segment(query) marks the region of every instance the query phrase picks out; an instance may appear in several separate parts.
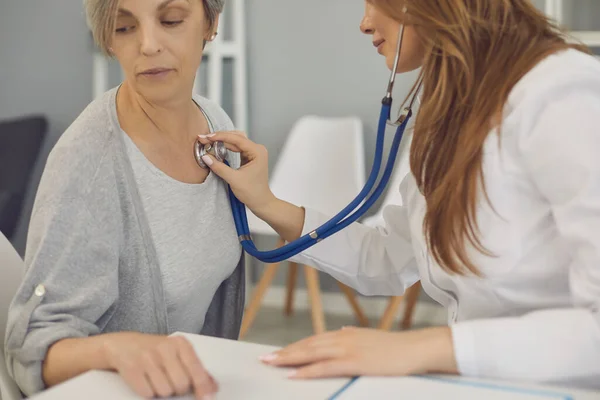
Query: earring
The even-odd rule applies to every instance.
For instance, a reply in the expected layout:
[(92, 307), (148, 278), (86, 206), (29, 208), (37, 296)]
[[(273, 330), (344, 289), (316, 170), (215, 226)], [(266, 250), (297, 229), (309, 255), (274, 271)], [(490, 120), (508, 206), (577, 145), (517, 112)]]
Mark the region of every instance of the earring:
[(218, 32), (217, 32), (213, 33), (213, 34), (209, 40), (210, 42), (211, 40), (211, 42), (215, 40), (218, 35)]

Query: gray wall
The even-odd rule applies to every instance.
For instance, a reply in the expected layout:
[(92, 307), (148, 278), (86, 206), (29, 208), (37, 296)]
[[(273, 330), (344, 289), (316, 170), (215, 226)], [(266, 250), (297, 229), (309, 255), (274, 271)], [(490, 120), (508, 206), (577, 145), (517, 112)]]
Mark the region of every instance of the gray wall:
[[(374, 147), (373, 135), (379, 113), (381, 99), (385, 93), (389, 72), (382, 59), (372, 46), (370, 38), (360, 33), (358, 29), (365, 5), (360, 1), (332, 0), (325, 1), (317, 0), (291, 1), (268, 0), (247, 0), (249, 38), (248, 43), (251, 127), (250, 132), (253, 139), (269, 145), (272, 161), (275, 161), (277, 151), (283, 146), (285, 135), (297, 118), (312, 113), (329, 116), (357, 115), (364, 119), (367, 138), (366, 149), (369, 156), (373, 153)], [(401, 76), (397, 85), (398, 93), (404, 93), (412, 83), (410, 78)]]
[(30, 0), (0, 0), (0, 119), (10, 118), (33, 113), (43, 113), (49, 118), (50, 132), (42, 151), (42, 156), (37, 165), (27, 198), (24, 212), (19, 225), (15, 245), (21, 253), (25, 244), (27, 227), (31, 208), (36, 189), (48, 151), (63, 132), (90, 101), (92, 94), (92, 72), (91, 47), (86, 31), (80, 1), (66, 0), (38, 1)]

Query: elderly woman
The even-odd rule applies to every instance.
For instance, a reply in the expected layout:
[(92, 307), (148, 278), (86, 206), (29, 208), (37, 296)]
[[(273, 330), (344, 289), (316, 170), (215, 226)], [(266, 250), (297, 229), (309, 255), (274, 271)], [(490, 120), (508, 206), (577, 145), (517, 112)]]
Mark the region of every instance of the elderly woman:
[[(225, 183), (196, 162), (193, 149), (198, 136), (233, 128), (230, 119), (218, 105), (191, 93), (206, 42), (214, 39), (224, 0), (85, 0), (88, 22), (99, 48), (119, 61), (126, 77), (123, 83), (90, 104), (62, 136), (48, 159), (33, 211), (26, 254), (27, 272), (10, 309), (6, 343), (7, 367), (25, 395), (30, 395), (92, 369), (117, 371), (138, 394), (147, 397), (181, 395), (192, 391), (199, 399), (213, 394), (218, 388), (186, 340), (167, 336), (176, 331), (237, 338), (243, 310), (243, 259), (231, 214)], [(240, 163), (232, 153), (233, 164)]]

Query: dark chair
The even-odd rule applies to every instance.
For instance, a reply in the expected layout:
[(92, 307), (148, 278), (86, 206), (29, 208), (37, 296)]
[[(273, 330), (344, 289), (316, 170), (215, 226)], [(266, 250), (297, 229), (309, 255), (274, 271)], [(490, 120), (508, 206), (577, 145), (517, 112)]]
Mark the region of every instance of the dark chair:
[(48, 127), (48, 122), (45, 117), (35, 115), (0, 122), (0, 230), (10, 241), (13, 237), (23, 208), (26, 193), (29, 186), (30, 179), (41, 149)]

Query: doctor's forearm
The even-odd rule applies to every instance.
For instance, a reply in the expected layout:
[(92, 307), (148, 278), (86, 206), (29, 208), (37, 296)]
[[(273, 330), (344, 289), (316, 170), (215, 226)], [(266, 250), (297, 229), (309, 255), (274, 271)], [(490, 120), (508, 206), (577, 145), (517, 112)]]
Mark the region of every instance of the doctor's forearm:
[(285, 241), (290, 242), (299, 238), (302, 234), (304, 225), (305, 213), (304, 209), (279, 199), (276, 199), (260, 208), (252, 210), (256, 216), (268, 223), (279, 235)]

